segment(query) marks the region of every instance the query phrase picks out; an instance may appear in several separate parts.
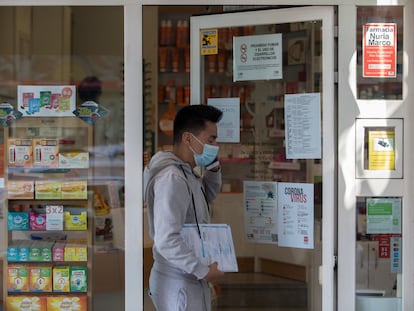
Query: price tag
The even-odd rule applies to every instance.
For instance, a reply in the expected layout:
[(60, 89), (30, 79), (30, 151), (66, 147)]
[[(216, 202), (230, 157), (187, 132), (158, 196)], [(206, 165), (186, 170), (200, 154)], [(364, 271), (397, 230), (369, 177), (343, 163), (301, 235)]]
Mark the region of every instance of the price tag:
[(46, 230), (63, 230), (63, 206), (59, 205), (50, 205), (46, 206)]

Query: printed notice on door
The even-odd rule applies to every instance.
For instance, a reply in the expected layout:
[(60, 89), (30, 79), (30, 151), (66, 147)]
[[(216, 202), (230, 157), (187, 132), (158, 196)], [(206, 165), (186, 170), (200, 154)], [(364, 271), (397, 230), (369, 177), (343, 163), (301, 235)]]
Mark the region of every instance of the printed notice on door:
[(245, 229), (247, 240), (253, 242), (262, 243), (277, 244), (277, 182), (266, 182), (244, 181), (244, 188), (243, 195), (244, 209)]
[(240, 98), (239, 97), (235, 98), (208, 98), (208, 104), (217, 108), (223, 112), (223, 118), (218, 122), (217, 127), (218, 132), (217, 141), (222, 143), (224, 142), (228, 143), (232, 142), (236, 143), (240, 142)]
[(302, 94), (285, 94), (285, 128), (286, 150), (286, 159), (321, 159), (321, 123), (320, 100), (320, 93), (306, 93)]
[(401, 234), (401, 198), (368, 198), (366, 202), (367, 218), (367, 234)]
[(280, 246), (300, 248), (311, 249), (314, 247), (314, 184), (296, 183), (278, 183), (278, 245)]
[(378, 130), (380, 131), (369, 131), (368, 144), (369, 148), (368, 159), (368, 164), (369, 170), (395, 170), (395, 131)]
[(394, 23), (368, 23), (363, 25), (363, 77), (380, 78), (396, 78), (396, 66), (397, 44), (397, 25)]
[(233, 81), (266, 80), (283, 78), (282, 61), (282, 34), (265, 34), (267, 35), (244, 36), (238, 37), (234, 37), (233, 42), (233, 51), (234, 72)]

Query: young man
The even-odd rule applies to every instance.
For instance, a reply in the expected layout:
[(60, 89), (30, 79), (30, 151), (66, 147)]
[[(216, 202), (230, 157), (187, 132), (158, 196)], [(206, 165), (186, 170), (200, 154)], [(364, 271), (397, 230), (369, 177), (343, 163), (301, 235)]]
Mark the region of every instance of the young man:
[[(193, 105), (182, 108), (177, 114), (174, 121), (173, 152), (161, 151), (154, 155), (144, 172), (144, 193), (148, 211), (148, 215), (150, 235), (154, 241), (153, 251), (154, 261), (150, 276), (150, 295), (157, 311), (210, 311), (211, 307), (209, 282), (221, 277), (224, 273), (219, 270), (216, 263), (207, 266), (197, 259), (193, 251), (185, 243), (180, 234), (184, 223), (198, 224), (209, 223), (209, 210), (208, 203), (215, 198), (221, 187), (221, 174), (219, 164), (217, 160), (218, 148), (216, 140), (217, 136), (217, 122), (222, 118), (222, 112), (214, 107), (205, 105)], [(200, 177), (193, 169), (197, 166), (205, 167), (204, 174)]]

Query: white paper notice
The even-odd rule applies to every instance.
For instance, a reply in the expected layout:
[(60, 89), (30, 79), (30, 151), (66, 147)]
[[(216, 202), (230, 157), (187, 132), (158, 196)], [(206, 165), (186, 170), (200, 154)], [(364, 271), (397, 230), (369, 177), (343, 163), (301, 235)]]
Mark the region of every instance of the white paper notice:
[(201, 240), (198, 232), (197, 225), (193, 224), (187, 224), (183, 226), (182, 235), (188, 247), (194, 251), (196, 255), (204, 264), (209, 265), (214, 262), (218, 262), (218, 269), (224, 272), (238, 272), (238, 267), (234, 247), (230, 226), (226, 224), (200, 224), (199, 226), (202, 239)]
[(254, 242), (261, 243), (277, 244), (277, 182), (266, 182), (244, 181), (244, 189), (243, 193), (244, 209), (245, 229), (247, 240)]
[(401, 217), (401, 198), (368, 198), (366, 202), (367, 218), (367, 234), (402, 234)]
[(296, 183), (278, 183), (278, 230), (279, 246), (312, 249), (314, 246), (314, 184)]
[(225, 142), (229, 143), (233, 142), (237, 143), (240, 142), (240, 98), (208, 98), (208, 104), (217, 108), (223, 112), (222, 119), (217, 123), (217, 127), (218, 133), (217, 142)]
[(321, 122), (320, 99), (320, 93), (306, 93), (302, 94), (285, 94), (285, 126), (286, 148), (286, 159), (321, 159)]
[(239, 81), (260, 80), (279, 79), (283, 79), (282, 60), (282, 34), (267, 34), (265, 35), (261, 35), (234, 37), (233, 40), (233, 48), (234, 54), (233, 58), (234, 66), (234, 72), (233, 81)]

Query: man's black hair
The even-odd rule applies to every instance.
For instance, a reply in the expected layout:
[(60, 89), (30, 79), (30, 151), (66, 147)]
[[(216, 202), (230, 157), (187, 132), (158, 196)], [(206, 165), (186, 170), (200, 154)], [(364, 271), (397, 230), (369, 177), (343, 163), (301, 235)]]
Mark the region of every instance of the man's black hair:
[(192, 105), (181, 108), (177, 113), (175, 117), (174, 124), (174, 144), (181, 142), (182, 134), (187, 131), (196, 135), (205, 129), (207, 120), (208, 121), (215, 123), (219, 122), (221, 119), (223, 114), (221, 110), (217, 109), (216, 107), (205, 105)]

